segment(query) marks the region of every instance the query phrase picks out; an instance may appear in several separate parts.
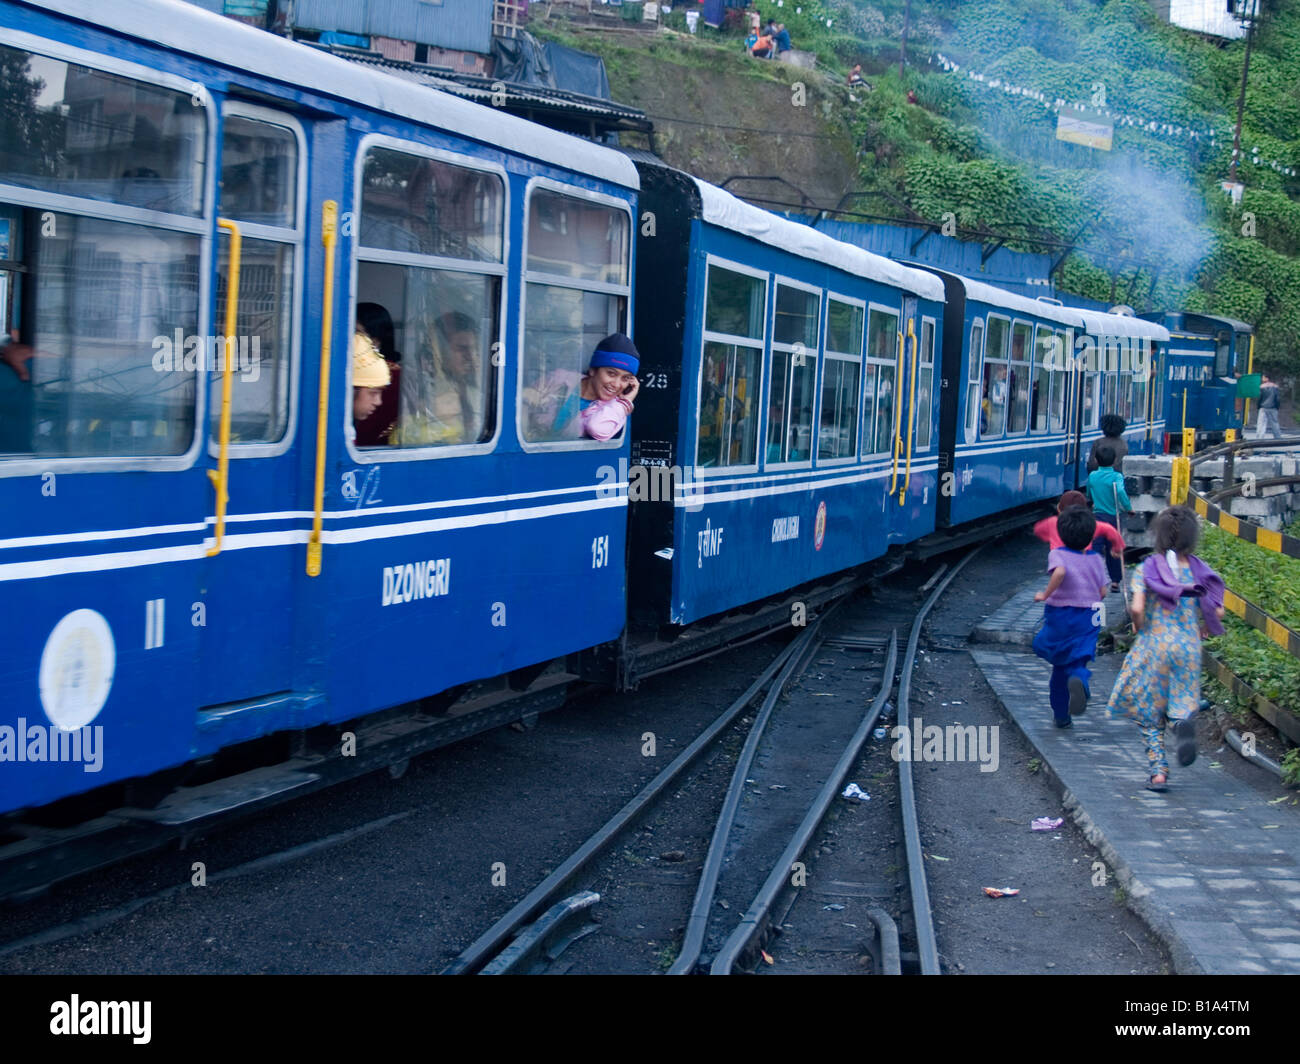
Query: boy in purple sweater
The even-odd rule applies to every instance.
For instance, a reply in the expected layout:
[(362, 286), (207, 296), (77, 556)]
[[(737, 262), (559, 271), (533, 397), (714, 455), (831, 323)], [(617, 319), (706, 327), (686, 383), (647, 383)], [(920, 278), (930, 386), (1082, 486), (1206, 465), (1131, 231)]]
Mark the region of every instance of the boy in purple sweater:
[(1053, 665), (1050, 686), (1050, 699), (1056, 728), (1071, 727), (1071, 717), (1085, 711), (1089, 694), (1090, 671), (1086, 666), (1095, 656), (1101, 616), (1098, 606), (1107, 591), (1108, 579), (1105, 564), (1099, 555), (1085, 552), (1092, 543), (1096, 528), (1096, 520), (1087, 508), (1075, 507), (1064, 511), (1058, 518), (1057, 531), (1064, 545), (1049, 552), (1048, 568), (1051, 574), (1046, 590), (1035, 594), (1035, 601), (1044, 602), (1044, 621), (1033, 642), (1033, 651)]

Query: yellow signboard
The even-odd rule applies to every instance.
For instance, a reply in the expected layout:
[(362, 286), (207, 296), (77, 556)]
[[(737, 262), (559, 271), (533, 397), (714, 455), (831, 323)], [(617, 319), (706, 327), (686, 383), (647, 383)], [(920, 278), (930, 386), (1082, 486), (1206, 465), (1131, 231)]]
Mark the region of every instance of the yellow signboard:
[(1096, 115), (1086, 115), (1073, 109), (1063, 108), (1058, 115), (1057, 139), (1079, 144), (1096, 149), (1108, 151), (1112, 149), (1113, 132), (1114, 124)]

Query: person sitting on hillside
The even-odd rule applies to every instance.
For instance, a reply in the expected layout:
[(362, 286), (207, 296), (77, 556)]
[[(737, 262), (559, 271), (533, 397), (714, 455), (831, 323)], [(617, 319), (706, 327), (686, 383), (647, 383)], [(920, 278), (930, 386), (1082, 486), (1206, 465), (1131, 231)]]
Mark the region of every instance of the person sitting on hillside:
[(774, 35), (775, 42), (778, 53), (782, 53), (793, 50), (790, 35), (785, 25), (781, 23), (776, 25), (776, 31)]
[(768, 35), (766, 31), (758, 37), (756, 42), (750, 50), (750, 54), (756, 58), (766, 59), (770, 58), (774, 55), (775, 47), (774, 37)]
[(743, 47), (746, 53), (751, 53), (758, 40), (758, 34), (752, 30), (746, 38), (745, 38)]
[(861, 63), (856, 63), (847, 76), (846, 82), (849, 87), (854, 87), (862, 85), (864, 81), (861, 70)]

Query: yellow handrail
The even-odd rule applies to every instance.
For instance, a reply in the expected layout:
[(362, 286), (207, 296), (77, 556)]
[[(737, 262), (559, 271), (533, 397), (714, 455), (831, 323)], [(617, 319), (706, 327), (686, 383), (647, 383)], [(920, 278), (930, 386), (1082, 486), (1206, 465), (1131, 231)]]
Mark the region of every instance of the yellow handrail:
[(216, 491), (214, 545), (205, 552), (209, 558), (221, 553), (228, 499), (230, 426), (231, 421), (233, 370), (238, 345), (236, 336), (242, 245), (242, 235), (238, 224), (228, 219), (219, 218), (216, 225), (229, 233), (230, 243), (229, 272), (223, 342), (222, 404), (219, 424), (218, 463), (216, 471), (208, 469), (207, 474)]
[(325, 262), (321, 320), (322, 335), (321, 340), (320, 375), (312, 529), (307, 548), (306, 573), (313, 578), (320, 574), (322, 566), (322, 545), (321, 541), (330, 378), (331, 336), (333, 325), (333, 311), (338, 208), (337, 201), (327, 200), (322, 207), (322, 242), (325, 248)]
[(899, 434), (901, 413), (900, 405), (898, 400), (903, 372), (903, 353), (904, 335), (900, 329), (897, 333), (898, 343), (896, 359), (896, 374), (894, 383), (892, 400), (893, 406), (893, 458), (892, 477), (889, 492), (891, 496), (897, 486), (898, 476), (898, 463), (901, 446), (901, 438)]
[(915, 332), (914, 319), (909, 318), (908, 323), (907, 334), (912, 344), (911, 377), (909, 393), (909, 409), (907, 439), (906, 471), (903, 485), (899, 493), (899, 505), (904, 505), (907, 490), (910, 486), (910, 477), (914, 440), (915, 410), (917, 379), (917, 362), (919, 342)]
[[(1251, 334), (1248, 352), (1248, 360), (1247, 375), (1253, 374), (1253, 357), (1255, 342), (1255, 336)], [(1249, 409), (1250, 403), (1249, 398), (1245, 398), (1243, 409), (1243, 436), (1249, 421)]]

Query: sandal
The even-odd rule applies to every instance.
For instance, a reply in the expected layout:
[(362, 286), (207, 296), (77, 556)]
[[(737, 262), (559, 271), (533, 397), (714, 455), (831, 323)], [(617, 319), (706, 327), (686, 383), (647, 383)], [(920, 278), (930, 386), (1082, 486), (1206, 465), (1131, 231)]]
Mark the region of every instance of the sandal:
[[(1150, 776), (1146, 789), (1155, 792), (1162, 793), (1166, 792), (1168, 788), (1167, 783), (1168, 783), (1167, 776), (1158, 773)], [(1158, 778), (1161, 782), (1156, 782)]]

